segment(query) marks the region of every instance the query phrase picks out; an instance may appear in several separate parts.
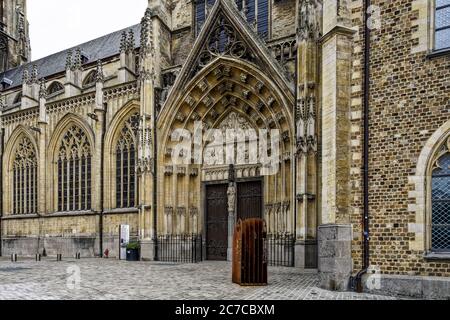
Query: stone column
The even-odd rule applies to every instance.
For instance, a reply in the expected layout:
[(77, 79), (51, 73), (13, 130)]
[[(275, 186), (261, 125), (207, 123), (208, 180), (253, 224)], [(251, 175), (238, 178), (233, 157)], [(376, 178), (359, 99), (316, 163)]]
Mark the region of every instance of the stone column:
[(45, 80), (42, 79), (39, 92), (39, 116), (38, 127), (40, 131), (38, 138), (38, 151), (39, 155), (38, 162), (38, 210), (39, 214), (43, 214), (47, 213), (46, 198), (47, 189), (46, 186), (46, 157), (47, 133), (48, 125), (46, 109), (47, 92), (46, 87)]
[(148, 8), (141, 23), (140, 71), (139, 77), (141, 94), (140, 104), (140, 118), (141, 116), (139, 131), (138, 159), (139, 187), (140, 189), (138, 202), (139, 206), (139, 236), (141, 244), (141, 256), (143, 260), (153, 260), (155, 257), (154, 247), (155, 241), (153, 229), (153, 179), (157, 168), (154, 167), (154, 143), (156, 135), (156, 129), (154, 125), (156, 116), (155, 81), (159, 75), (155, 73), (155, 47), (154, 24), (157, 19), (152, 13), (151, 9)]
[(317, 118), (317, 108), (319, 81), (318, 69), (320, 58), (320, 53), (318, 47), (321, 31), (321, 17), (322, 7), (320, 2), (313, 0), (298, 0), (297, 6), (297, 103), (295, 111), (296, 131), (296, 155), (295, 159), (296, 173), (296, 213), (297, 218), (295, 252), (295, 266), (299, 268), (315, 267), (317, 244), (316, 238), (317, 196)]
[(104, 131), (106, 127), (105, 118), (104, 94), (103, 90), (104, 86), (104, 75), (102, 62), (97, 60), (96, 77), (96, 84), (95, 105), (94, 114), (91, 116), (95, 122), (94, 128), (95, 136), (95, 143), (96, 147), (94, 151), (93, 158), (94, 163), (91, 167), (96, 168), (102, 168), (99, 170), (93, 171), (95, 178), (93, 188), (92, 197), (93, 210), (100, 212), (98, 227), (98, 231), (99, 237), (98, 241), (99, 255), (103, 256), (103, 241), (102, 243), (104, 233), (103, 232), (104, 227), (103, 218), (105, 196), (102, 197), (102, 191), (104, 195), (104, 182), (103, 180), (104, 174), (102, 166), (104, 167)]
[(234, 182), (230, 182), (229, 185), (227, 193), (228, 199), (228, 242), (227, 257), (227, 261), (232, 261), (233, 240), (236, 218), (236, 183)]
[(351, 29), (350, 16), (346, 0), (331, 0), (324, 2), (322, 50), (322, 178), (320, 226), (318, 239), (319, 243), (319, 271), (322, 288), (333, 290), (346, 290), (352, 270), (351, 247), (350, 200), (350, 168), (351, 164), (350, 143), (351, 136), (350, 117), (351, 95), (351, 75), (352, 39), (354, 31)]

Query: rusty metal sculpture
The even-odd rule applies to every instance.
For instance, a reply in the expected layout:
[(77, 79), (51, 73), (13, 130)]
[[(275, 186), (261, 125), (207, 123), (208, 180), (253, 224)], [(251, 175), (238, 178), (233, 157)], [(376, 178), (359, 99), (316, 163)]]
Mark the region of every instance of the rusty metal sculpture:
[(232, 282), (243, 286), (262, 286), (267, 285), (267, 269), (266, 238), (267, 234), (266, 227), (266, 222), (262, 219), (248, 219), (244, 220), (239, 220), (236, 226), (234, 234), (233, 243)]

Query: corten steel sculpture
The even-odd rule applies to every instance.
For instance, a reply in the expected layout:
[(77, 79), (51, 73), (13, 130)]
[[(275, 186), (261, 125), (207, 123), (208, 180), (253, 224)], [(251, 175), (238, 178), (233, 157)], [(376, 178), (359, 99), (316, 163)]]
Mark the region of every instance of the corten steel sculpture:
[(234, 234), (233, 245), (232, 279), (235, 284), (236, 283), (242, 286), (260, 286), (267, 285), (267, 266), (266, 243), (267, 232), (266, 229), (266, 222), (262, 219), (248, 219), (244, 220), (239, 220), (236, 226)]

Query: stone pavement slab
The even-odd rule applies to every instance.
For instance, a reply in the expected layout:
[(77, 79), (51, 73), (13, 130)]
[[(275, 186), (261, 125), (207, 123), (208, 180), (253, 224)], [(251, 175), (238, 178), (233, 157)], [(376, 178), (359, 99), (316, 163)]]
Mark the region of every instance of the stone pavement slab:
[(361, 294), (350, 292), (330, 292), (318, 288), (318, 275), (313, 272), (306, 272), (292, 268), (269, 268), (269, 285), (264, 287), (241, 287), (231, 282), (231, 264), (224, 262), (204, 262), (196, 264), (181, 264), (146, 262), (130, 262), (107, 259), (64, 260), (60, 262), (50, 258), (40, 262), (25, 260), (15, 263), (2, 259), (0, 263), (0, 300), (24, 300), (44, 299), (71, 300), (75, 299), (88, 300), (109, 300), (124, 299), (128, 300), (155, 299), (198, 300), (223, 299), (232, 300), (363, 300), (396, 299), (392, 297), (369, 294)]

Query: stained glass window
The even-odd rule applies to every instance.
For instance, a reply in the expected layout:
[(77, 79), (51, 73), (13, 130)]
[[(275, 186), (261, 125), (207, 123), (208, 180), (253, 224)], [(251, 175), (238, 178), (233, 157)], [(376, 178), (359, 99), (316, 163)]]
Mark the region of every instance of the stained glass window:
[(37, 213), (37, 160), (36, 151), (32, 143), (29, 138), (25, 137), (20, 141), (14, 158), (13, 169), (13, 214), (30, 214)]
[(440, 50), (450, 48), (450, 0), (436, 0), (435, 25), (435, 50)]
[(136, 206), (137, 187), (136, 180), (136, 170), (137, 134), (139, 119), (139, 115), (136, 113), (131, 116), (124, 124), (121, 130), (116, 149), (116, 208), (131, 208)]
[(82, 211), (91, 209), (91, 159), (92, 155), (91, 146), (85, 133), (82, 129), (76, 126), (72, 126), (66, 133), (63, 138), (59, 149), (59, 153), (57, 162), (58, 178), (58, 211)]

